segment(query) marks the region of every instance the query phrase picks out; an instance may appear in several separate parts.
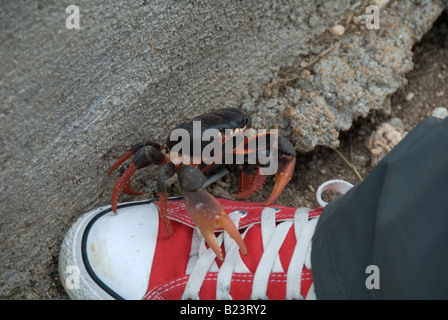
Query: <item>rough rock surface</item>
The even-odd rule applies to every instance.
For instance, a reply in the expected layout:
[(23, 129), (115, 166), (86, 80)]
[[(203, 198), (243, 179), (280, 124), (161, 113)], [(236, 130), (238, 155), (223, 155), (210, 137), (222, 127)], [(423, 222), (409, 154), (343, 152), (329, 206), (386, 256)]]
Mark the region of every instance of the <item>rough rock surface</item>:
[[(314, 57), (306, 57), (293, 68), (284, 70), (283, 77), (277, 77), (272, 85), (266, 90), (264, 95), (256, 96), (246, 101), (244, 106), (258, 115), (254, 121), (261, 127), (269, 127), (276, 126), (293, 141), (299, 151), (310, 151), (317, 145), (337, 147), (338, 143), (338, 132), (347, 130), (351, 127), (353, 119), (366, 116), (372, 109), (381, 109), (386, 99), (399, 88), (406, 84), (405, 73), (413, 69), (412, 54), (412, 45), (421, 38), (441, 12), (443, 3), (435, 1), (394, 1), (380, 10), (380, 29), (367, 29), (365, 21), (351, 22), (342, 37), (325, 35), (311, 44), (311, 51), (321, 58), (311, 66), (307, 66), (307, 60), (313, 61)], [(358, 12), (363, 13), (358, 7)]]
[[(358, 24), (348, 28), (338, 39), (327, 30), (346, 19), (362, 2), (354, 0), (328, 1), (290, 1), (283, 3), (271, 1), (217, 2), (159, 1), (79, 1), (81, 30), (70, 30), (65, 27), (66, 7), (73, 3), (62, 1), (3, 1), (0, 13), (0, 75), (0, 270), (0, 298), (42, 299), (64, 297), (57, 288), (57, 259), (63, 235), (80, 214), (109, 202), (114, 179), (106, 176), (107, 167), (133, 143), (143, 140), (163, 141), (175, 124), (201, 112), (219, 107), (241, 106), (253, 112), (255, 125), (259, 127), (277, 127), (296, 144), (297, 150), (310, 150), (318, 144), (336, 146), (338, 131), (347, 129), (354, 117), (365, 115), (370, 109), (380, 107), (386, 96), (404, 83), (403, 73), (411, 69), (411, 45), (427, 30), (446, 4), (441, 1), (395, 1), (388, 5), (396, 10), (385, 9), (380, 31), (363, 30)], [(293, 71), (297, 79), (287, 87), (276, 85), (282, 73)], [(136, 188), (151, 185), (152, 174), (144, 172), (136, 182)], [(329, 49), (334, 48), (308, 67), (298, 68)]]

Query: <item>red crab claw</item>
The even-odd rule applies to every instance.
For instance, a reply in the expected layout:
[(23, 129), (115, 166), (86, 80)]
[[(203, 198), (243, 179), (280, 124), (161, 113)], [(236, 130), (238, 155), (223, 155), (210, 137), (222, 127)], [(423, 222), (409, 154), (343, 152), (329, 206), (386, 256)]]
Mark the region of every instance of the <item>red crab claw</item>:
[[(249, 146), (249, 142), (255, 140), (257, 143), (257, 150), (246, 149), (245, 154), (250, 155), (251, 153), (265, 150), (269, 150), (271, 152), (278, 152), (278, 163), (275, 178), (275, 184), (268, 200), (266, 201), (265, 206), (270, 206), (275, 201), (292, 178), (294, 171), (296, 160), (296, 152), (294, 147), (288, 139), (278, 135), (268, 132), (252, 136), (245, 140), (245, 144)], [(250, 180), (250, 175), (246, 171), (249, 165), (244, 165), (240, 180), (240, 192), (234, 197), (245, 200), (246, 198), (260, 190), (266, 179), (266, 174), (263, 174), (262, 167), (259, 167), (252, 178)], [(268, 139), (274, 138), (276, 140), (269, 140), (274, 144), (269, 147), (258, 144), (258, 140), (260, 137), (264, 137)]]
[(276, 200), (287, 184), (288, 184), (292, 177), (294, 172), (296, 160), (296, 151), (294, 147), (290, 141), (283, 137), (278, 135), (276, 141), (278, 153), (278, 163), (277, 170), (275, 176), (275, 182), (274, 187), (272, 191), (268, 200), (266, 201), (265, 206), (270, 206)]
[(238, 245), (241, 252), (245, 255), (247, 255), (247, 250), (244, 241), (235, 225), (226, 213), (221, 205), (216, 198), (203, 189), (201, 189), (194, 191), (185, 193), (185, 204), (188, 212), (193, 221), (199, 229), (204, 238), (207, 243), (217, 256), (219, 260), (223, 260), (222, 252), (217, 242), (217, 239), (214, 233), (215, 229), (222, 227)]
[(239, 231), (224, 210), (219, 201), (201, 187), (207, 179), (197, 167), (182, 165), (179, 174), (179, 181), (181, 186), (185, 193), (184, 201), (188, 212), (195, 225), (198, 227), (206, 242), (216, 255), (219, 260), (223, 260), (223, 256), (214, 233), (216, 229), (221, 227), (229, 234), (231, 238), (235, 240), (243, 254), (247, 256), (247, 249)]
[(296, 160), (295, 156), (288, 159), (283, 159), (279, 157), (278, 165), (278, 169), (275, 175), (275, 183), (272, 191), (269, 198), (264, 205), (268, 206), (272, 205), (292, 178), (294, 171)]

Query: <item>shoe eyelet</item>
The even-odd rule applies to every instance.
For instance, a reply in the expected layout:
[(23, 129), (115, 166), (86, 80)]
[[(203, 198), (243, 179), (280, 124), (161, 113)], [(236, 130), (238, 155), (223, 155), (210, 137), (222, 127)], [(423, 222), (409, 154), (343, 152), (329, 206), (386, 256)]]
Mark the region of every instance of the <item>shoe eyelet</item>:
[(241, 217), (243, 217), (247, 216), (248, 212), (245, 210), (243, 210), (239, 209), (241, 210), (236, 210), (231, 213), (241, 214)]

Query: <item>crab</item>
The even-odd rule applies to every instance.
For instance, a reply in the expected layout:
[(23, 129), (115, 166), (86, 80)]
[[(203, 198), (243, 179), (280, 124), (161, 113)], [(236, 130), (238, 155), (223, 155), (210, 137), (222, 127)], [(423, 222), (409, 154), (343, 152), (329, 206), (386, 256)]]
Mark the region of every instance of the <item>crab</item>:
[[(215, 232), (216, 228), (222, 228), (235, 240), (243, 254), (247, 256), (247, 250), (244, 242), (239, 232), (217, 199), (202, 187), (207, 179), (205, 175), (218, 161), (227, 157), (242, 159), (242, 172), (239, 179), (239, 193), (234, 196), (243, 201), (261, 189), (267, 176), (261, 171), (268, 166), (270, 162), (261, 163), (257, 154), (262, 154), (272, 159), (273, 154), (277, 153), (277, 168), (273, 190), (264, 205), (268, 206), (272, 205), (292, 178), (296, 160), (295, 148), (287, 139), (274, 132), (264, 132), (245, 136), (251, 124), (251, 116), (245, 111), (238, 108), (225, 108), (206, 113), (178, 125), (170, 134), (165, 145), (150, 141), (137, 143), (130, 150), (114, 163), (108, 172), (109, 176), (121, 166), (118, 172), (120, 176), (113, 189), (111, 203), (112, 211), (117, 215), (117, 205), (119, 196), (121, 192), (132, 195), (142, 195), (142, 192), (136, 191), (131, 188), (131, 180), (137, 170), (147, 167), (153, 164), (160, 166), (156, 187), (159, 200), (159, 212), (161, 220), (168, 233), (173, 233), (168, 215), (168, 198), (165, 181), (177, 173), (180, 186), (184, 194), (184, 201), (188, 213), (219, 260), (223, 260), (223, 256), (216, 239)], [(194, 158), (193, 151), (199, 138), (195, 134), (195, 124), (199, 124), (203, 134), (208, 129), (214, 129), (219, 146), (218, 151), (211, 156), (204, 156), (202, 152), (199, 158)], [(173, 139), (171, 134), (176, 129), (182, 129), (188, 134), (191, 153), (187, 154), (175, 150), (180, 141), (179, 137)], [(243, 134), (243, 138), (236, 145), (229, 149), (226, 142), (235, 141), (234, 137)], [(200, 145), (196, 150), (204, 151), (206, 146), (204, 142), (199, 140)], [(260, 143), (266, 139), (270, 142), (275, 141), (275, 143)], [(248, 161), (254, 154), (256, 161)], [(129, 164), (123, 164), (130, 158)]]

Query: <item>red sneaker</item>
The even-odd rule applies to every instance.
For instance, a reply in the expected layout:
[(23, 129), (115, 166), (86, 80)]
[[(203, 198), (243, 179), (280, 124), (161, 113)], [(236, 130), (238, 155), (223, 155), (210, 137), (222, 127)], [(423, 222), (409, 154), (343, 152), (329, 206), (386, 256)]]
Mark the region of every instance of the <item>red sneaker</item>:
[[(314, 210), (278, 206), (274, 208), (264, 207), (262, 203), (255, 203), (218, 199), (242, 234), (248, 252), (247, 256), (242, 255), (235, 241), (224, 232), (217, 231), (217, 237), (224, 255), (224, 261), (219, 261), (212, 250), (208, 248), (200, 232), (194, 227), (181, 198), (171, 198), (169, 202), (169, 216), (172, 221), (172, 235), (168, 234), (159, 219), (157, 201), (152, 200), (120, 204), (117, 216), (112, 213), (110, 206), (97, 209), (83, 215), (70, 229), (63, 242), (59, 259), (59, 271), (64, 286), (69, 296), (74, 299), (141, 299), (162, 300), (185, 299), (235, 299), (315, 299), (311, 266), (311, 247), (313, 234), (322, 208)], [(318, 199), (324, 189), (319, 188)]]

